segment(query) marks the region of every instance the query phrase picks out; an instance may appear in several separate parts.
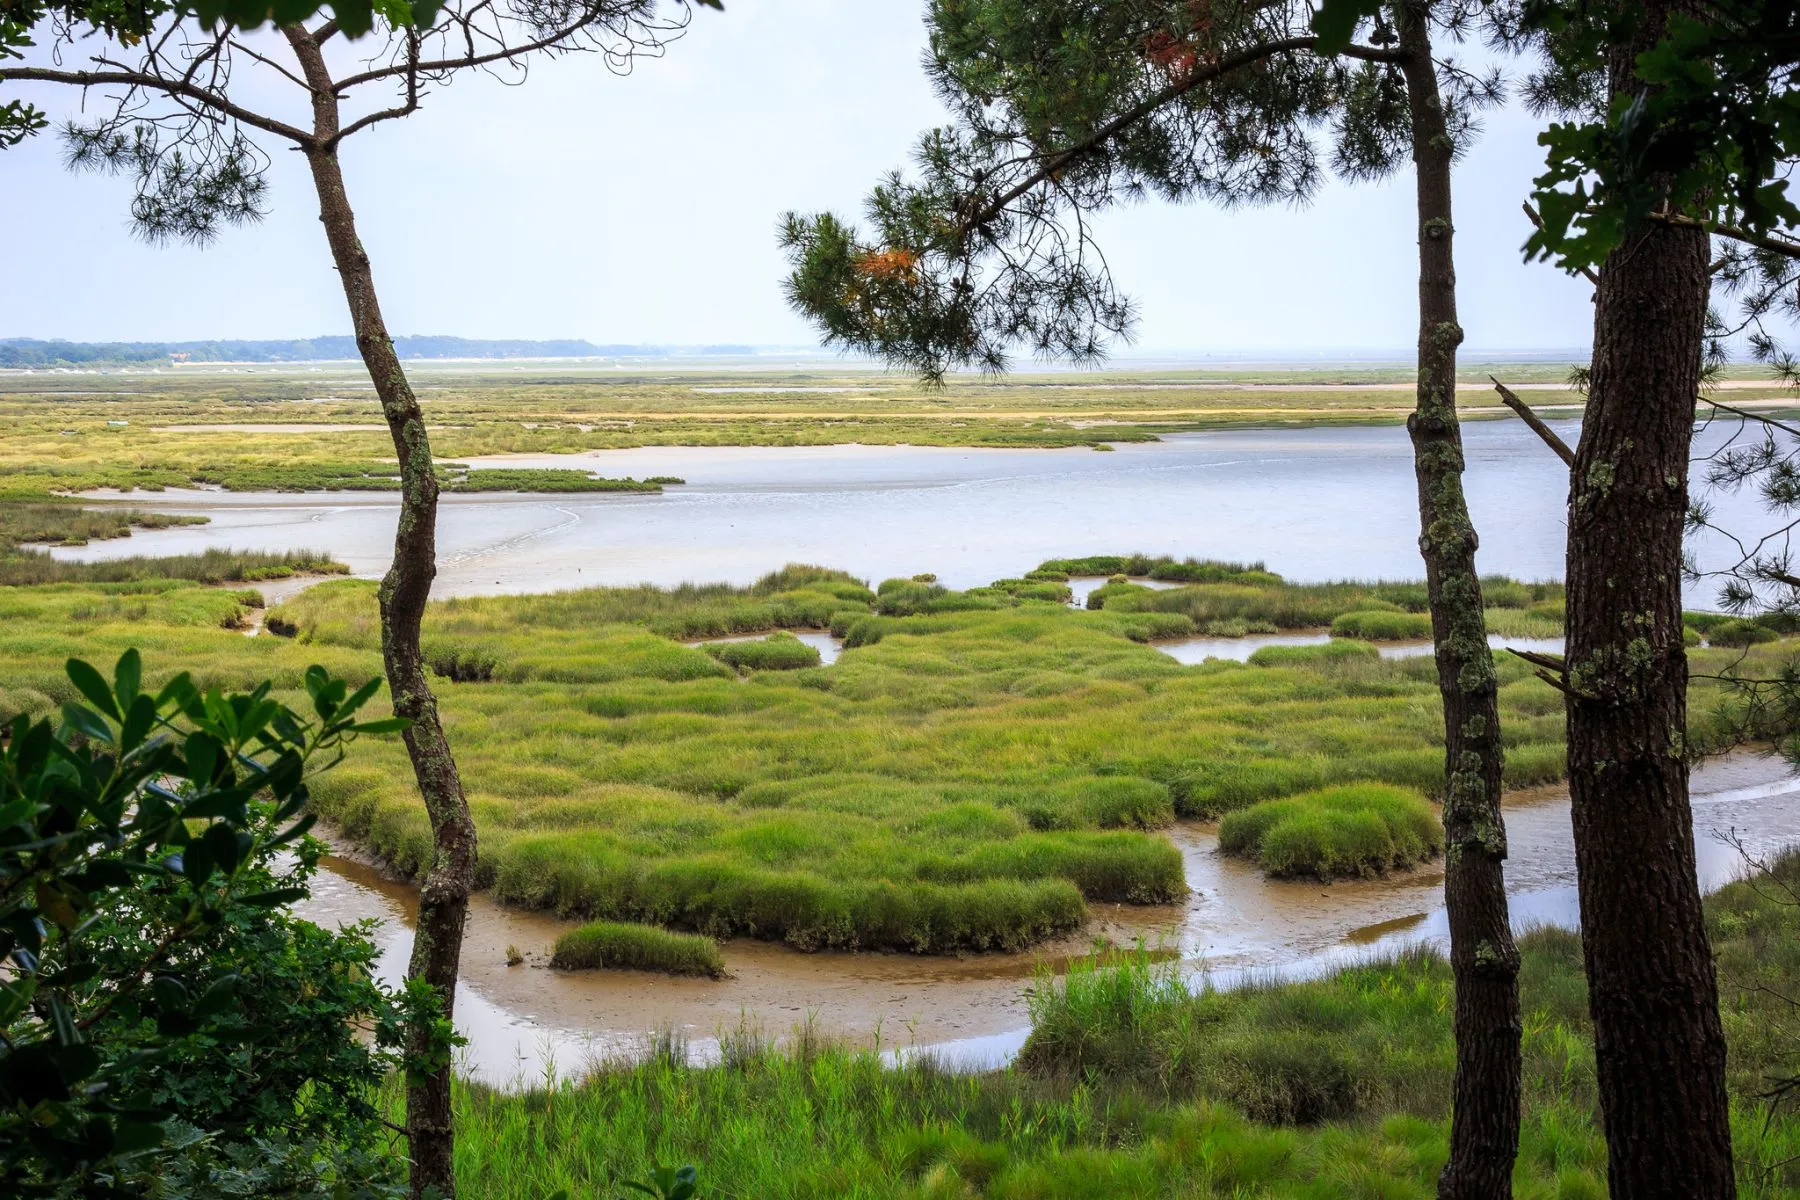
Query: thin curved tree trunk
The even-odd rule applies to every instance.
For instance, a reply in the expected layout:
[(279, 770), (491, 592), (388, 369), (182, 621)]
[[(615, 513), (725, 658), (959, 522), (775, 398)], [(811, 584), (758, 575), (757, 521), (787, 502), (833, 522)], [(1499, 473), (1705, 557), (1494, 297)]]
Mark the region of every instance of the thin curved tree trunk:
[(1403, 4), (1394, 6), (1409, 100), (1419, 228), (1419, 322), (1416, 408), (1407, 421), (1414, 450), (1420, 514), (1420, 549), (1425, 562), (1446, 740), (1445, 832), (1446, 836), (1445, 894), (1455, 987), (1454, 1023), (1456, 1054), (1450, 1157), (1439, 1179), (1439, 1196), (1447, 1198), (1508, 1198), (1518, 1143), (1520, 1096), (1519, 954), (1512, 936), (1502, 868), (1507, 850), (1501, 807), (1503, 761), (1495, 674), (1475, 556), (1478, 542), (1461, 485), (1464, 459), (1456, 406), (1456, 355), (1463, 337), (1456, 311), (1451, 182), (1453, 148), (1446, 125), (1424, 8)]
[[(1723, 1039), (1714, 969), (1697, 879), (1685, 752), (1687, 672), (1681, 611), (1682, 554), (1690, 449), (1709, 288), (1709, 239), (1702, 230), (1640, 222), (1603, 264), (1597, 287), (1591, 389), (1572, 475), (1567, 571), (1567, 740), (1582, 927), (1611, 1196), (1717, 1199), (1735, 1196)], [(1636, 43), (1614, 48), (1609, 74), (1614, 98), (1637, 92), (1633, 61), (1667, 25), (1669, 3), (1646, 3)]]
[[(380, 311), (370, 263), (358, 236), (334, 142), (340, 128), (337, 97), (317, 42), (303, 27), (285, 30), (313, 93), (315, 144), (305, 148), (318, 196), (321, 219), (350, 309), (357, 346), (379, 397), (401, 469), (401, 504), (393, 560), (379, 590), (383, 661), (395, 713), (412, 722), (403, 735), (434, 834), (433, 859), (420, 888), (418, 918), (407, 978), (424, 980), (441, 998), (443, 1019), (452, 1018), (464, 924), (474, 878), (476, 834), (455, 762), (443, 731), (421, 652), (421, 624), (435, 570), (435, 525), (439, 490), (423, 417)], [(410, 1190), (415, 1198), (430, 1190), (447, 1199), (455, 1195), (450, 1063), (446, 1061), (434, 1071), (408, 1080), (406, 1129), (410, 1145)], [(434, 1052), (435, 1031), (428, 1023), (418, 1023), (408, 1032), (408, 1055), (424, 1058)]]

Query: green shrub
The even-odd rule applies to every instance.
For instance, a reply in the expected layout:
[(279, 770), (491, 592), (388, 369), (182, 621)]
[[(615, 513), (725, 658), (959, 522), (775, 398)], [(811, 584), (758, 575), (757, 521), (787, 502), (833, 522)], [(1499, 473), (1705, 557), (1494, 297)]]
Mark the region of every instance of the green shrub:
[(802, 642), (789, 633), (781, 632), (761, 640), (710, 644), (703, 648), (708, 654), (734, 668), (741, 670), (794, 670), (820, 666), (821, 656), (817, 648)]
[(1779, 634), (1751, 619), (1730, 619), (1712, 625), (1704, 634), (1708, 644), (1722, 647), (1741, 648), (1778, 640)]
[(674, 975), (689, 975), (722, 978), (726, 968), (716, 943), (708, 937), (676, 933), (648, 925), (600, 921), (564, 933), (557, 938), (550, 965), (567, 970), (603, 968), (645, 970)]
[(1333, 619), (1330, 625), (1332, 636), (1377, 641), (1396, 641), (1426, 639), (1432, 636), (1432, 622), (1429, 614), (1394, 611), (1362, 610), (1343, 614)]
[(1222, 853), (1255, 859), (1266, 873), (1280, 877), (1304, 875), (1328, 879), (1339, 876), (1372, 875), (1415, 864), (1437, 854), (1443, 847), (1442, 827), (1424, 799), (1404, 789), (1382, 784), (1354, 784), (1264, 802), (1226, 816), (1220, 824), (1219, 845)]

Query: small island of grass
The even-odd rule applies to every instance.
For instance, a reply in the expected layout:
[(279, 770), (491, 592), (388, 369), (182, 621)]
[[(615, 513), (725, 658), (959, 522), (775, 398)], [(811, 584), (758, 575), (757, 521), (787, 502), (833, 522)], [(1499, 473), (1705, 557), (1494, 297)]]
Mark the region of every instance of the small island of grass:
[(598, 920), (565, 933), (556, 940), (550, 965), (558, 969), (573, 970), (604, 968), (655, 971), (667, 974), (721, 978), (725, 973), (724, 961), (714, 940), (700, 935), (677, 933), (648, 925)]
[(1329, 788), (1264, 802), (1227, 815), (1220, 824), (1219, 843), (1221, 852), (1254, 860), (1269, 875), (1279, 877), (1310, 876), (1326, 880), (1346, 876), (1369, 876), (1415, 865), (1437, 855), (1443, 848), (1443, 829), (1428, 803), (1413, 790), (1383, 784), (1361, 783)]

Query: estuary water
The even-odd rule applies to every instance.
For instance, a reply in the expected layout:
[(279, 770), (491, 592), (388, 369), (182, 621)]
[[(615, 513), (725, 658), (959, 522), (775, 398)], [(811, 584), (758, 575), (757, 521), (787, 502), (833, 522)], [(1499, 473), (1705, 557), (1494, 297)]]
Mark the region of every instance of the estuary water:
[[(435, 596), (491, 594), (642, 582), (722, 581), (744, 583), (790, 560), (835, 566), (869, 579), (934, 571), (949, 587), (970, 587), (1022, 572), (1051, 557), (1139, 551), (1264, 563), (1295, 581), (1419, 577), (1415, 485), (1409, 439), (1400, 426), (1234, 430), (1173, 435), (1153, 444), (1122, 444), (1110, 452), (849, 445), (824, 447), (661, 447), (471, 460), (474, 466), (575, 466), (610, 476), (676, 475), (689, 481), (662, 494), (455, 494), (445, 497), (440, 518), (440, 566)], [(359, 575), (379, 575), (390, 556), (398, 497), (384, 493), (268, 494), (170, 490), (129, 496), (134, 505), (211, 517), (211, 524), (176, 528), (54, 552), (75, 559), (190, 552), (212, 547), (329, 550)], [(1525, 579), (1558, 579), (1564, 567), (1566, 476), (1561, 463), (1519, 422), (1494, 420), (1466, 423), (1468, 494), (1481, 541), (1480, 568)], [(1723, 523), (1745, 534), (1770, 525), (1749, 495), (1711, 494)], [(1577, 421), (1552, 422), (1566, 440), (1578, 436)], [(1715, 446), (1728, 432), (1717, 426), (1701, 440)], [(1723, 548), (1702, 544), (1702, 556), (1716, 563)], [(1693, 602), (1710, 601), (1712, 588), (1702, 587)]]

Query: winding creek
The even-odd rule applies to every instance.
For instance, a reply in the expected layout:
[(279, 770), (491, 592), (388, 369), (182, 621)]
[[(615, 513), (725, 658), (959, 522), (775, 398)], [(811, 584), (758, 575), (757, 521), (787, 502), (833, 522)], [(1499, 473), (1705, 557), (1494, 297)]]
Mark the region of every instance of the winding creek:
[[(1112, 450), (990, 450), (860, 446), (661, 448), (474, 460), (473, 466), (581, 466), (614, 476), (678, 475), (691, 481), (660, 496), (459, 494), (444, 497), (437, 596), (491, 594), (638, 582), (747, 581), (787, 561), (821, 562), (873, 579), (929, 571), (959, 589), (1024, 571), (1046, 558), (1129, 550), (1261, 562), (1295, 580), (1417, 578), (1415, 484), (1405, 431), (1392, 426), (1194, 433)], [(1087, 951), (1096, 937), (1127, 943), (1137, 937), (1175, 952), (1183, 970), (1216, 983), (1312, 972), (1418, 941), (1443, 944), (1440, 868), (1330, 885), (1265, 880), (1254, 867), (1218, 855), (1212, 826), (1184, 822), (1168, 833), (1183, 852), (1191, 893), (1185, 905), (1149, 909), (1097, 904), (1087, 931), (1029, 954), (937, 959), (885, 954), (799, 953), (763, 943), (727, 943), (728, 980), (678, 980), (634, 973), (555, 973), (543, 965), (562, 921), (474, 901), (456, 1015), (469, 1039), (463, 1069), (500, 1085), (578, 1073), (593, 1057), (631, 1053), (659, 1030), (684, 1034), (697, 1058), (716, 1052), (718, 1034), (746, 1023), (778, 1037), (800, 1022), (905, 1053), (918, 1046), (970, 1067), (1003, 1061), (1023, 1040), (1033, 972)], [(390, 551), (396, 504), (391, 494), (267, 495), (193, 491), (130, 497), (140, 507), (210, 516), (211, 522), (55, 552), (70, 559), (189, 552), (212, 547), (328, 549), (362, 575), (379, 575)], [(1526, 579), (1560, 578), (1564, 538), (1562, 466), (1516, 422), (1467, 424), (1470, 506), (1482, 535), (1481, 568)], [(1702, 884), (1716, 889), (1741, 869), (1739, 852), (1721, 839), (1734, 833), (1752, 853), (1800, 840), (1800, 783), (1780, 761), (1741, 752), (1696, 770), (1694, 811)], [(1509, 884), (1518, 924), (1574, 924), (1577, 912), (1567, 793), (1553, 788), (1508, 798)], [(328, 924), (376, 917), (385, 973), (398, 975), (410, 944), (411, 890), (350, 855), (330, 860), (302, 914)], [(1323, 642), (1324, 633), (1186, 639), (1159, 647), (1183, 662), (1246, 657), (1261, 645)], [(1713, 496), (1721, 523), (1756, 528), (1754, 497)], [(830, 663), (841, 645), (822, 632), (801, 634)], [(1382, 648), (1390, 656), (1430, 651), (1415, 644)], [(1722, 548), (1701, 544), (1702, 563), (1718, 563)], [(1076, 580), (1077, 604), (1100, 580)], [(1702, 450), (1728, 435), (1723, 429), (1702, 434)], [(1567, 441), (1578, 435), (1575, 422), (1554, 422)], [(509, 945), (525, 953), (525, 963), (506, 966)], [(1709, 607), (1710, 589), (1698, 588), (1689, 600)]]
[[(923, 1047), (953, 1066), (978, 1067), (1001, 1063), (1022, 1044), (1028, 1022), (1026, 990), (1041, 963), (1053, 969), (1100, 938), (1126, 944), (1137, 938), (1172, 951), (1196, 981), (1227, 987), (1240, 980), (1304, 976), (1418, 943), (1445, 945), (1441, 866), (1431, 866), (1381, 879), (1322, 883), (1265, 879), (1254, 866), (1218, 854), (1213, 825), (1183, 822), (1168, 833), (1182, 852), (1191, 893), (1185, 905), (1150, 908), (1097, 904), (1087, 932), (1026, 954), (943, 958), (897, 954), (801, 953), (765, 943), (733, 941), (723, 947), (730, 977), (721, 981), (676, 979), (633, 972), (558, 972), (545, 966), (550, 945), (566, 924), (544, 914), (504, 908), (479, 895), (472, 901), (456, 1021), (469, 1040), (462, 1069), (493, 1084), (510, 1085), (577, 1073), (597, 1058), (635, 1053), (656, 1033), (678, 1032), (699, 1061), (717, 1052), (717, 1036), (745, 1024), (777, 1038), (806, 1021), (827, 1032), (907, 1053)], [(1706, 763), (1695, 771), (1693, 807), (1701, 883), (1710, 891), (1740, 875), (1744, 865), (1730, 835), (1754, 855), (1800, 839), (1800, 782), (1780, 760), (1743, 752)], [(1567, 793), (1558, 788), (1512, 794), (1505, 813), (1510, 846), (1507, 881), (1516, 926), (1575, 926), (1579, 916)], [(349, 857), (330, 859), (301, 915), (327, 925), (378, 917), (384, 974), (397, 979), (410, 950), (413, 891), (370, 865)], [(525, 953), (524, 964), (506, 965), (509, 945)]]

